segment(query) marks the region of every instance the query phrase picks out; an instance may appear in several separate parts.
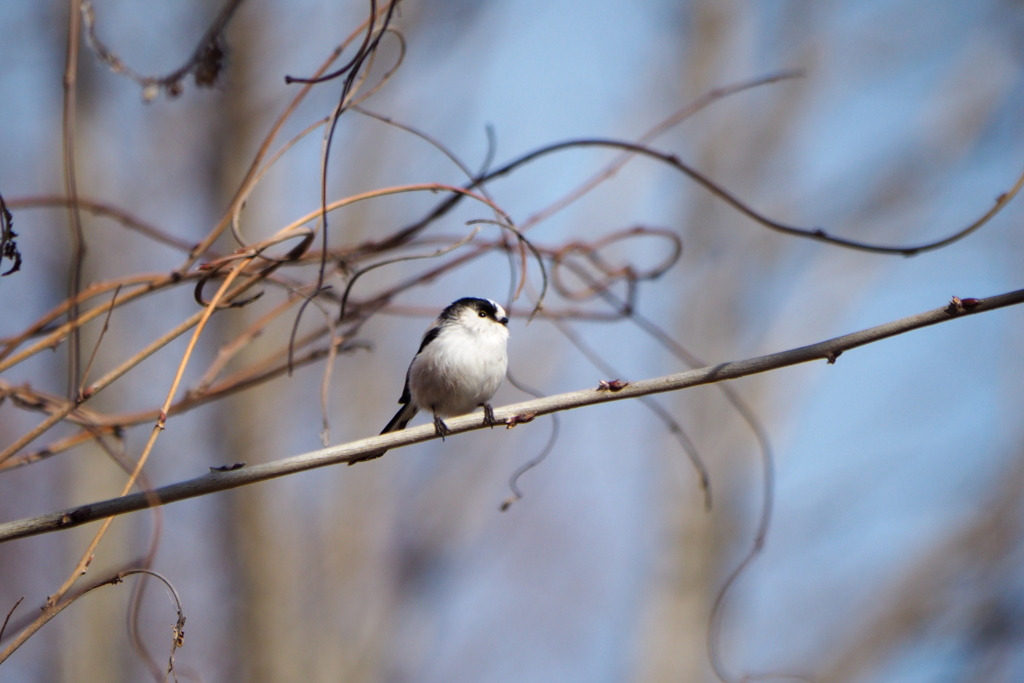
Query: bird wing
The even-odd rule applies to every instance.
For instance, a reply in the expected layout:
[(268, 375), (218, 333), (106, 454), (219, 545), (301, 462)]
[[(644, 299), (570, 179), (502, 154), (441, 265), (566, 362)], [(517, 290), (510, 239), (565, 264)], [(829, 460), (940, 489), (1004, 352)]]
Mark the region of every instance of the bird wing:
[[(409, 379), (412, 363), (407, 371), (405, 385), (399, 402), (401, 406), (398, 411), (380, 433), (384, 434), (404, 429), (418, 411), (417, 406), (413, 403), (409, 386)], [(439, 334), (442, 326), (439, 320), (425, 333), (416, 355), (417, 357)], [(350, 461), (350, 465), (355, 463), (378, 458), (385, 453), (386, 449), (369, 453), (357, 459)]]
[[(435, 339), (437, 338), (440, 333), (442, 326), (439, 321), (435, 321), (435, 324), (425, 333), (420, 346), (413, 360)], [(412, 364), (411, 362), (407, 373), (403, 392), (399, 400), (400, 404), (411, 404), (412, 400), (409, 385), (409, 378), (411, 371)], [(409, 414), (409, 420), (416, 413)], [(395, 431), (389, 429), (385, 431)], [(393, 418), (392, 422), (396, 421)]]

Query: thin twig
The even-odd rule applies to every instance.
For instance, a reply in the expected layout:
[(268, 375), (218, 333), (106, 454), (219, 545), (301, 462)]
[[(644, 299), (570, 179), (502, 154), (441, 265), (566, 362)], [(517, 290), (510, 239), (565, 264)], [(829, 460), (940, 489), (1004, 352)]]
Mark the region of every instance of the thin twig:
[(0, 641), (2, 641), (4, 633), (9, 622), (13, 614), (24, 599), (24, 595), (16, 601), (7, 613), (3, 622), (0, 626)]
[(81, 29), (80, 0), (69, 0), (69, 22), (64, 80), (62, 140), (63, 148), (63, 170), (65, 193), (68, 198), (67, 213), (71, 247), (71, 263), (68, 284), (68, 299), (72, 302), (67, 311), (67, 317), (70, 328), (68, 351), (68, 370), (67, 393), (69, 400), (73, 399), (79, 384), (80, 346), (80, 328), (76, 323), (79, 311), (77, 300), (79, 292), (86, 250), (85, 241), (77, 198), (77, 181), (75, 151), (75, 137), (77, 105), (77, 81), (78, 57)]
[[(808, 228), (790, 225), (764, 216), (719, 184), (672, 154), (628, 141), (592, 138), (563, 141), (534, 150), (491, 172), (463, 188), (469, 190), (480, 184), (511, 173), (520, 167), (547, 155), (568, 150), (595, 147), (621, 150), (660, 161), (681, 172), (742, 214), (765, 227), (787, 235), (819, 241), (831, 245), (865, 252), (892, 255), (912, 256), (947, 246), (968, 236), (986, 224), (1007, 205), (1024, 187), (1024, 172), (1020, 175), (1009, 190), (999, 195), (993, 206), (969, 224), (946, 237), (916, 245), (888, 246), (852, 240), (832, 235), (820, 228)], [(404, 243), (454, 208), (462, 200), (462, 195), (453, 195), (442, 202), (422, 220), (406, 227), (386, 238), (382, 243), (391, 246)]]
[(84, 394), (84, 384), (89, 375), (96, 358), (102, 342), (109, 328), (110, 319), (116, 304), (117, 297), (121, 290), (120, 286), (115, 289), (106, 316), (98, 338), (88, 361), (82, 372), (82, 382), (79, 386), (77, 396), (81, 398)]

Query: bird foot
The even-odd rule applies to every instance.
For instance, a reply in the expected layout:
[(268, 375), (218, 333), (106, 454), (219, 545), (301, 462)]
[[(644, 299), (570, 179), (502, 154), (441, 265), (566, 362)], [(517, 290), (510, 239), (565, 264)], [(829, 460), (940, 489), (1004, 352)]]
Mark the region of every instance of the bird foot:
[(434, 417), (434, 421), (435, 431), (437, 435), (441, 437), (443, 442), (445, 436), (451, 433), (451, 431), (444, 422), (439, 416), (435, 414)]
[(493, 428), (497, 423), (494, 416), (494, 412), (492, 406), (488, 403), (481, 404), (484, 411), (484, 424), (489, 427)]

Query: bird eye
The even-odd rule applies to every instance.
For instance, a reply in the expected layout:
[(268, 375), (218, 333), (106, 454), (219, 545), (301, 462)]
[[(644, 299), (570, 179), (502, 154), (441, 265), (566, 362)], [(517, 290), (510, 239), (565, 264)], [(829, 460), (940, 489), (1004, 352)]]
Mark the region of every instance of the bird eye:
[(487, 313), (486, 312), (481, 310), (482, 311), (478, 311), (478, 316), (482, 318), (486, 318), (487, 317)]

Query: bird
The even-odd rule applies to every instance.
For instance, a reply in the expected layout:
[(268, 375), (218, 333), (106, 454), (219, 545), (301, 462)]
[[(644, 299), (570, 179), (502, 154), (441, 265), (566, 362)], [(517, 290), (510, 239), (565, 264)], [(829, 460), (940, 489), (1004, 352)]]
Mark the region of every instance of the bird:
[[(483, 407), (485, 424), (493, 427), (495, 422), (490, 400), (504, 381), (507, 369), (508, 318), (503, 307), (488, 298), (463, 297), (447, 306), (425, 332), (418, 350), (407, 370), (404, 390), (399, 401), (401, 407), (380, 434), (402, 430), (419, 411), (432, 412), (436, 435), (443, 437), (451, 432), (442, 418), (463, 415)], [(359, 456), (348, 464), (379, 458), (385, 453), (386, 449)]]

